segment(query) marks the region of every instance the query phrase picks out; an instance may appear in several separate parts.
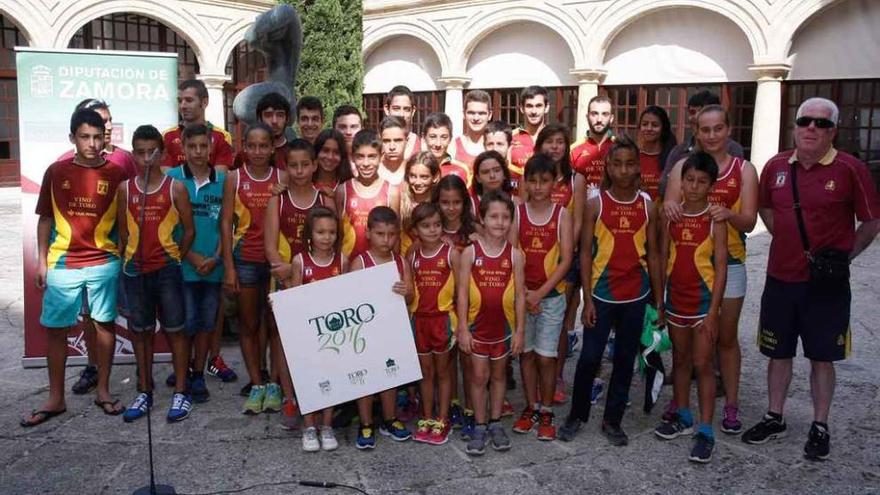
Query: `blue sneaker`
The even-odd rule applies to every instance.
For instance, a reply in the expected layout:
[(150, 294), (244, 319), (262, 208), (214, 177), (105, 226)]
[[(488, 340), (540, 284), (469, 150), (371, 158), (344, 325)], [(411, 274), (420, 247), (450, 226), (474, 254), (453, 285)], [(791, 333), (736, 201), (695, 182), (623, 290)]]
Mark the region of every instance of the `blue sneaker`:
[(464, 411), (461, 406), (457, 401), (454, 401), (451, 406), (449, 411), (450, 417), (450, 422), (453, 429), (459, 429), (463, 426), (464, 422)]
[(476, 427), (475, 418), (473, 411), (465, 410), (463, 417), (463, 423), (460, 434), (460, 438), (464, 441), (468, 441), (473, 438), (474, 432)]
[(360, 450), (372, 449), (375, 448), (376, 443), (374, 431), (372, 426), (367, 426), (361, 425), (358, 430), (358, 434), (355, 447)]
[(206, 386), (204, 375), (200, 374), (199, 375), (193, 376), (191, 380), (190, 392), (194, 403), (203, 403), (208, 401), (210, 397), (210, 394)]
[(187, 395), (182, 393), (175, 393), (172, 398), (172, 402), (167, 415), (168, 422), (176, 422), (184, 420), (189, 416), (192, 406), (191, 398)]
[(148, 408), (152, 407), (153, 402), (151, 393), (139, 393), (135, 399), (122, 415), (125, 422), (132, 422), (146, 415)]
[(401, 421), (394, 419), (394, 420), (383, 422), (379, 429), (381, 435), (390, 437), (394, 441), (402, 442), (408, 440), (412, 437), (411, 433)]
[(592, 385), (591, 394), (591, 404), (596, 405), (601, 398), (604, 392), (604, 381), (599, 378), (595, 378)]

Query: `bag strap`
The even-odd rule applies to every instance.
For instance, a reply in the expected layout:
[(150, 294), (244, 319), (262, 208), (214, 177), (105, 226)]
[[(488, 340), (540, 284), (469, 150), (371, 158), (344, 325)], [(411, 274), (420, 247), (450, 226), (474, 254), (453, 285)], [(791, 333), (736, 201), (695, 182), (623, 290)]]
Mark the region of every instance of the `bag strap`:
[(791, 180), (793, 200), (793, 208), (796, 216), (798, 228), (804, 252), (808, 259), (811, 257), (810, 252), (810, 246), (806, 231), (805, 223), (803, 218), (799, 196), (799, 192), (797, 184), (797, 162), (791, 162)]

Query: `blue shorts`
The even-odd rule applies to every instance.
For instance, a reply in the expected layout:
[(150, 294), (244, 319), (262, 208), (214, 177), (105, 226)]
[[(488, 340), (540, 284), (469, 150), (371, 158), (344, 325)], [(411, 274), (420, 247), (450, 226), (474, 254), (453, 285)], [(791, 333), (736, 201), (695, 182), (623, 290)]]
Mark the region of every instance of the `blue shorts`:
[(186, 331), (191, 337), (199, 332), (208, 333), (214, 330), (220, 302), (222, 284), (214, 282), (200, 281), (184, 282), (183, 290), (186, 320)]
[[(123, 283), (117, 283), (117, 310), (118, 314), (127, 317), (129, 313), (127, 305), (127, 300)], [(85, 318), (91, 317), (90, 310), (88, 290), (86, 289), (83, 293), (82, 304), (80, 312), (80, 315)]]
[(235, 260), (234, 263), (240, 286), (251, 288), (256, 287), (263, 288), (267, 288), (271, 277), (270, 268), (269, 264), (264, 262), (251, 262)]
[(128, 321), (130, 330), (134, 332), (155, 331), (157, 314), (163, 330), (169, 333), (177, 332), (183, 330), (185, 323), (184, 305), (180, 303), (183, 299), (183, 285), (181, 269), (179, 265), (170, 265), (152, 272), (133, 276), (125, 275), (124, 283), (127, 296), (130, 314)]
[(540, 312), (536, 314), (527, 313), (525, 325), (525, 336), (523, 352), (534, 352), (540, 356), (551, 358), (556, 358), (558, 353), (559, 339), (566, 310), (566, 299), (564, 295), (551, 296), (540, 301)]
[(119, 278), (120, 264), (119, 259), (114, 259), (104, 264), (81, 268), (52, 268), (47, 271), (46, 288), (44, 292), (40, 321), (41, 325), (50, 328), (65, 328), (75, 325), (82, 309), (85, 291), (89, 293), (89, 312), (94, 320), (100, 323), (108, 323), (114, 321), (117, 315), (117, 286)]

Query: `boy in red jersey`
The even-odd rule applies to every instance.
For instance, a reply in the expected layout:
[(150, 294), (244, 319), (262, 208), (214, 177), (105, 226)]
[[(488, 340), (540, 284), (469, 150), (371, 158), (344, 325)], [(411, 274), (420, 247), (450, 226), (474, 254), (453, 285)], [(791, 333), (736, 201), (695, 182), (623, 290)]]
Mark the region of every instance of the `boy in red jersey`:
[(382, 145), (381, 162), (378, 170), (378, 174), (380, 178), (386, 181), (395, 188), (404, 182), (404, 174), (405, 170), (404, 163), (404, 151), (406, 144), (406, 137), (408, 132), (404, 122), (401, 118), (390, 116), (385, 118), (380, 122), (379, 129), (380, 138)]
[(191, 206), (188, 193), (184, 184), (152, 168), (153, 157), (161, 156), (163, 142), (161, 134), (153, 126), (145, 125), (136, 129), (132, 138), (133, 153), (140, 168), (138, 176), (121, 183), (117, 190), (117, 201), (122, 207), (117, 210), (117, 220), (119, 228), (120, 250), (124, 258), (123, 283), (130, 311), (129, 328), (132, 333), (138, 372), (138, 395), (122, 416), (126, 422), (131, 422), (144, 416), (153, 403), (152, 362), (156, 315), (170, 344), (175, 375), (174, 393), (167, 416), (169, 422), (182, 421), (190, 415), (192, 400), (187, 383), (187, 371), (190, 355), (190, 342), (185, 330), (181, 261), (187, 255), (195, 236)]
[[(266, 124), (272, 130), (274, 150), (272, 165), (284, 171), (287, 155), (287, 140), (285, 132), (290, 122), (290, 104), (288, 100), (278, 93), (268, 93), (258, 101), (255, 114), (258, 121)], [(232, 169), (238, 169), (246, 160), (246, 152), (242, 149), (236, 155)]]
[(514, 132), (510, 149), (509, 157), (511, 169), (516, 175), (521, 176), (527, 161), (534, 154), (536, 138), (545, 125), (545, 120), (550, 111), (549, 96), (547, 89), (541, 86), (529, 86), (521, 91), (519, 109), (524, 118), (523, 126)]
[(163, 133), (164, 145), (164, 153), (162, 161), (162, 171), (164, 172), (185, 162), (186, 159), (182, 142), (182, 131), (188, 124), (203, 124), (209, 126), (211, 147), (209, 158), (209, 163), (219, 170), (225, 172), (234, 164), (234, 154), (231, 144), (231, 135), (223, 129), (215, 126), (206, 120), (205, 113), (209, 99), (208, 91), (203, 81), (194, 79), (181, 82), (178, 88), (178, 112), (182, 120), (178, 126), (168, 129)]
[(404, 158), (407, 159), (412, 156), (423, 150), (423, 142), (417, 132), (412, 132), (412, 126), (413, 118), (416, 112), (414, 94), (407, 86), (399, 85), (391, 89), (385, 98), (383, 109), (385, 116), (395, 116), (403, 119), (406, 126), (407, 136), (406, 145), (404, 151)]
[(300, 133), (302, 138), (313, 144), (324, 125), (324, 112), (322, 103), (317, 97), (311, 96), (305, 96), (297, 102), (296, 109), (296, 118)]
[[(410, 304), (413, 299), (412, 276), (409, 265), (405, 263), (404, 258), (394, 252), (399, 242), (400, 222), (397, 213), (387, 206), (378, 206), (369, 211), (366, 235), (369, 244), (369, 248), (354, 258), (351, 264), (351, 272), (376, 266), (385, 263), (394, 263), (402, 279), (393, 285), (392, 291), (405, 298), (406, 303)], [(378, 394), (381, 404), (383, 420), (379, 428), (379, 434), (400, 442), (410, 439), (412, 435), (402, 422), (395, 417), (396, 407), (396, 390), (392, 388)], [(355, 447), (362, 450), (375, 448), (375, 441), (372, 411), (374, 396), (370, 395), (357, 400), (358, 413), (361, 420)], [(355, 144), (359, 141), (356, 136)]]
[(452, 133), (452, 123), (449, 117), (444, 113), (437, 112), (428, 115), (422, 125), (422, 137), (426, 148), (440, 163), (441, 178), (450, 175), (455, 175), (461, 178), (469, 189), (472, 181), (472, 168), (470, 163), (466, 164), (456, 161), (449, 155), (448, 150)]
[(491, 96), (483, 90), (470, 90), (465, 96), (464, 102), (465, 124), (464, 133), (454, 139), (449, 148), (449, 153), (455, 160), (471, 166), (477, 155), (486, 150), (484, 146), (483, 135), (488, 123), (492, 116), (491, 107)]
[(583, 175), (586, 179), (588, 198), (598, 195), (599, 187), (603, 179), (603, 172), (605, 164), (605, 156), (615, 140), (610, 129), (614, 119), (611, 99), (603, 95), (599, 95), (592, 98), (588, 105), (587, 119), (589, 128), (587, 136), (571, 145), (571, 165), (575, 172)]
[(109, 165), (100, 153), (104, 145), (104, 121), (95, 110), (79, 110), (71, 117), (70, 140), (77, 150), (73, 158), (52, 163), (45, 172), (35, 210), (39, 218), (37, 231), (38, 259), (36, 286), (44, 292), (40, 323), (47, 328), (47, 358), (49, 381), (49, 396), (42, 406), (21, 419), (21, 427), (33, 427), (66, 412), (64, 387), (68, 329), (75, 325), (81, 309), (84, 291), (88, 289), (90, 312), (97, 331), (96, 344), (92, 349), (96, 356), (98, 377), (95, 404), (107, 414), (120, 414), (123, 406), (109, 395), (109, 376), (115, 342), (113, 323), (116, 317), (117, 285), (120, 265), (115, 241), (117, 204), (115, 190), (125, 178), (124, 169)]
[(559, 340), (566, 309), (565, 288), (565, 276), (570, 267), (573, 255), (572, 222), (567, 209), (551, 200), (551, 191), (556, 180), (556, 163), (547, 155), (539, 153), (528, 160), (525, 172), (525, 187), (528, 192), (528, 201), (518, 206), (512, 236), (525, 254), (526, 315), (524, 348), (520, 363), (527, 406), (512, 428), (516, 433), (527, 433), (538, 423), (537, 435), (539, 440), (555, 440), (557, 430), (553, 424), (554, 415), (551, 408), (555, 391)]

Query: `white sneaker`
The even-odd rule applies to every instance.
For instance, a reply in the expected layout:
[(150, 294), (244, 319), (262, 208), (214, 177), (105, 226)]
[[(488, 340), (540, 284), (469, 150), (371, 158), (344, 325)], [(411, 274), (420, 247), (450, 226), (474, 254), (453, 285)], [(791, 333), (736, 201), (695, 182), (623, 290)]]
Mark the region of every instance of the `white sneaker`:
[(330, 451), (334, 450), (338, 448), (338, 443), (335, 436), (332, 426), (320, 426), (320, 440), (323, 451)]
[(303, 430), (302, 443), (303, 450), (307, 452), (314, 452), (319, 451), (321, 447), (318, 438), (317, 433), (317, 429), (314, 427), (310, 427)]

